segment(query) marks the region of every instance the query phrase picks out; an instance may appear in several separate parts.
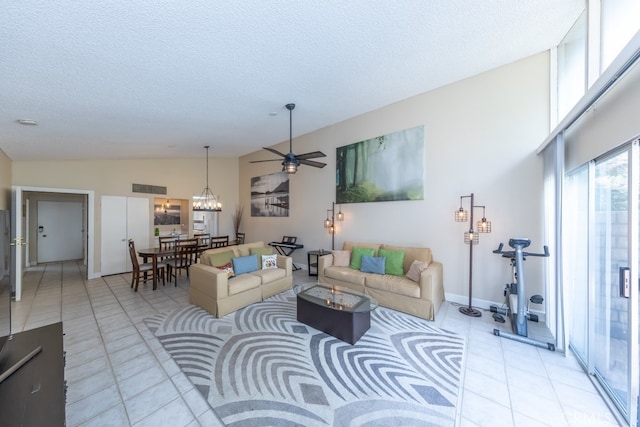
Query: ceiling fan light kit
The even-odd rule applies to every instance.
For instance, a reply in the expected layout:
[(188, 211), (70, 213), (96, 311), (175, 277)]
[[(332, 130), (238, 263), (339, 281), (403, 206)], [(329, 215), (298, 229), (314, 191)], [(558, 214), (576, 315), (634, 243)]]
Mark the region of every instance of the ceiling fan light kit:
[(299, 165), (305, 165), (320, 168), (326, 167), (326, 163), (319, 162), (310, 160), (310, 159), (322, 157), (326, 157), (326, 155), (320, 151), (316, 151), (299, 155), (294, 154), (292, 148), (292, 112), (296, 104), (291, 103), (284, 105), (290, 111), (290, 124), (289, 153), (284, 154), (272, 148), (262, 147), (266, 150), (282, 157), (284, 159), (275, 159), (252, 161), (249, 163), (255, 163), (275, 161), (281, 161), (282, 171), (289, 174), (296, 174)]

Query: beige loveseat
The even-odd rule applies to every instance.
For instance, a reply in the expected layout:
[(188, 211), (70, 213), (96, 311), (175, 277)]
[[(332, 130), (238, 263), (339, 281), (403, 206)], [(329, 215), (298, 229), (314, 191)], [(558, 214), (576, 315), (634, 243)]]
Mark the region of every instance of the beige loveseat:
[(205, 250), (200, 257), (200, 261), (190, 267), (189, 302), (204, 309), (216, 317), (221, 317), (238, 309), (263, 300), (291, 288), (293, 280), (292, 269), (292, 258), (278, 255), (277, 260), (277, 268), (262, 269), (242, 274), (229, 278), (227, 272), (211, 265), (211, 254), (222, 254), (231, 250), (234, 257), (241, 257), (251, 255), (252, 248), (272, 249), (263, 242), (256, 242)]
[[(424, 269), (416, 274), (417, 282), (407, 278), (386, 274), (365, 273), (346, 266), (334, 266), (334, 254), (320, 256), (318, 260), (318, 280), (322, 283), (326, 283), (336, 286), (342, 286), (364, 292), (372, 296), (383, 306), (407, 313), (429, 320), (433, 320), (441, 304), (444, 300), (443, 277), (443, 269), (441, 263), (433, 261), (430, 248), (401, 247), (382, 244), (344, 242), (343, 250), (352, 252), (354, 247), (374, 249), (377, 257), (379, 249), (404, 252), (403, 267), (403, 274), (407, 274), (414, 260), (425, 262), (419, 266)], [(342, 252), (342, 258), (349, 253)], [(335, 254), (337, 261), (339, 255)]]

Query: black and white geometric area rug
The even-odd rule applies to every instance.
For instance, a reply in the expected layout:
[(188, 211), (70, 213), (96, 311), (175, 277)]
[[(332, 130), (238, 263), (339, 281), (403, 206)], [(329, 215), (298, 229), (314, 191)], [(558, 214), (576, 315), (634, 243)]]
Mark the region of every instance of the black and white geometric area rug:
[(371, 329), (353, 346), (296, 321), (296, 298), (291, 290), (217, 319), (198, 307), (190, 305), (166, 315), (159, 315), (143, 320), (226, 425), (245, 426), (451, 426), (455, 423), (456, 407), (459, 403), (465, 346), (464, 337), (432, 326), (430, 322), (380, 306), (371, 313)]

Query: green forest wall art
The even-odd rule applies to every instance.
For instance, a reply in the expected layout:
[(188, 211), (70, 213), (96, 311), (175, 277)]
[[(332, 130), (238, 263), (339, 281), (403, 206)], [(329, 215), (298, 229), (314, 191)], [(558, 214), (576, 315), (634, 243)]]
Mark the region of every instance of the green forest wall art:
[(337, 148), (336, 165), (336, 203), (353, 203), (410, 200), (423, 200), (424, 194), (424, 125), (365, 140)]

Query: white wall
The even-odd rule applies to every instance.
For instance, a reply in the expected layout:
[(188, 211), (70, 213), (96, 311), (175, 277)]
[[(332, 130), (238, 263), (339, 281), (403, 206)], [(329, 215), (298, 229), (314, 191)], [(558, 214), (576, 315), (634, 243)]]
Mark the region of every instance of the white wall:
[[(549, 59), (547, 52), (526, 59), (348, 120), (297, 138), (293, 142), (294, 153), (322, 150), (326, 155), (327, 167), (320, 169), (303, 166), (290, 179), (290, 216), (286, 218), (251, 218), (250, 213), (250, 178), (280, 171), (279, 162), (250, 164), (249, 161), (274, 158), (269, 152), (261, 151), (240, 158), (240, 201), (245, 205), (245, 217), (241, 229), (247, 233), (247, 240), (279, 241), (283, 235), (295, 235), (305, 248), (295, 254), (294, 261), (306, 265), (306, 250), (330, 247), (331, 241), (322, 224), (335, 196), (335, 163), (337, 147), (419, 125), (425, 125), (425, 188), (423, 201), (366, 203), (341, 205), (347, 219), (339, 225), (335, 248), (340, 248), (344, 241), (379, 242), (409, 246), (427, 246), (433, 249), (434, 258), (444, 264), (445, 290), (452, 300), (457, 294), (463, 302), (468, 294), (468, 247), (463, 242), (464, 224), (454, 222), (453, 213), (459, 206), (460, 196), (475, 192), (477, 205), (486, 205), (487, 218), (493, 222), (493, 233), (481, 236), (481, 243), (474, 248), (474, 299), (502, 302), (502, 286), (512, 279), (508, 262), (490, 251), (511, 237), (528, 237), (532, 239), (532, 252), (542, 248), (542, 159), (535, 156), (535, 150), (549, 132)], [(526, 262), (525, 272), (529, 294), (542, 293), (543, 263), (537, 258)], [(288, 141), (276, 146), (280, 151), (288, 152)], [(283, 135), (288, 136), (288, 120), (283, 126)]]
[[(166, 197), (173, 199), (189, 199), (200, 194), (206, 183), (206, 175), (204, 158), (178, 158), (176, 159), (119, 160), (56, 161), (54, 162), (36, 161), (31, 162), (17, 161), (12, 162), (12, 184), (18, 186), (87, 190), (95, 191), (94, 207), (95, 217), (93, 234), (94, 266), (96, 272), (100, 272), (101, 261), (101, 196), (105, 195), (147, 197), (152, 200), (159, 195), (132, 193), (132, 183), (166, 186), (168, 193)], [(220, 223), (220, 234), (233, 235), (231, 216), (238, 202), (238, 160), (225, 158), (209, 158), (209, 184), (213, 191), (221, 196), (223, 207)], [(149, 223), (149, 235), (153, 237), (153, 224)]]

